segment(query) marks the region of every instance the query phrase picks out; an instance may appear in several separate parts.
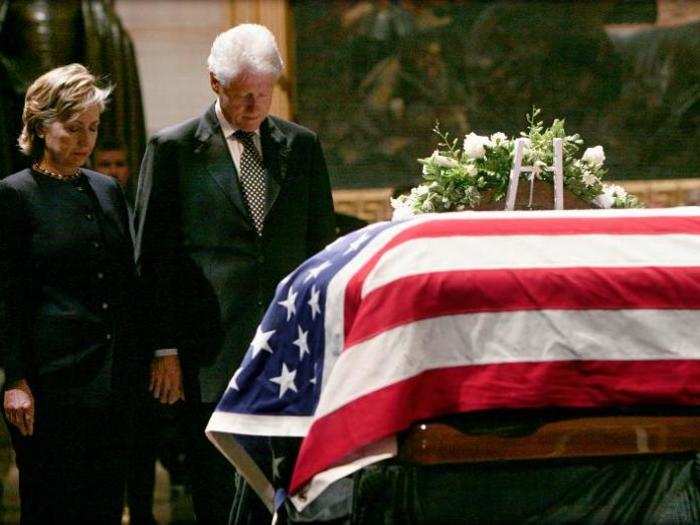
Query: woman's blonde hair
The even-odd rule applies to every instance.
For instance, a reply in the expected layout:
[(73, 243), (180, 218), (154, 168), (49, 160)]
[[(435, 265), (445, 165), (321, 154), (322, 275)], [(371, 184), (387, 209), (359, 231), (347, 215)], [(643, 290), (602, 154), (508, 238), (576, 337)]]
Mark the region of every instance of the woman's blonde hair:
[(89, 108), (96, 105), (102, 113), (113, 87), (101, 88), (97, 86), (95, 77), (81, 64), (75, 63), (51, 70), (34, 81), (27, 91), (22, 117), (23, 127), (18, 142), (21, 151), (32, 158), (40, 158), (43, 154), (44, 148), (43, 129), (56, 121), (66, 122), (79, 115)]

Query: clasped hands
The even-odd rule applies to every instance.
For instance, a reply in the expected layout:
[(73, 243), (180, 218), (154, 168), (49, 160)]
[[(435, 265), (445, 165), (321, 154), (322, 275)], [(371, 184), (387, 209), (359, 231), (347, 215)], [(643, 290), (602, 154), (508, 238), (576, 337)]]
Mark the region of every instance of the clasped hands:
[(150, 379), (149, 390), (153, 393), (153, 397), (157, 399), (164, 404), (172, 404), (178, 401), (185, 399), (183, 390), (182, 375), (179, 357), (175, 355), (154, 357), (151, 363)]

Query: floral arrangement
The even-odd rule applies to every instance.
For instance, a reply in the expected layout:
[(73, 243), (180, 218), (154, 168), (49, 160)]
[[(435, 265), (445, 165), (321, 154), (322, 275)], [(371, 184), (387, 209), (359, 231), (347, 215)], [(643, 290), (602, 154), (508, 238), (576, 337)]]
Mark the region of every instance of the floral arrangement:
[[(417, 160), (424, 166), (422, 171), (425, 182), (412, 189), (410, 193), (391, 200), (395, 219), (405, 218), (422, 213), (460, 211), (477, 207), (482, 201), (496, 202), (504, 198), (508, 188), (514, 155), (515, 140), (500, 132), (488, 136), (480, 136), (473, 133), (468, 134), (459, 148), (458, 139), (451, 139), (436, 126), (435, 132), (442, 140), (430, 157)], [(535, 167), (534, 175), (551, 184), (553, 175), (544, 168), (553, 164), (553, 139), (561, 138), (563, 142), (564, 187), (579, 198), (599, 208), (624, 208), (643, 207), (636, 197), (626, 192), (623, 187), (601, 182), (607, 172), (604, 167), (605, 155), (602, 145), (588, 148), (578, 157), (583, 141), (578, 134), (566, 135), (563, 120), (555, 119), (550, 127), (545, 128), (543, 122), (537, 120), (540, 110), (533, 107), (533, 112), (527, 116), (528, 129), (520, 134), (524, 141), (524, 164)]]

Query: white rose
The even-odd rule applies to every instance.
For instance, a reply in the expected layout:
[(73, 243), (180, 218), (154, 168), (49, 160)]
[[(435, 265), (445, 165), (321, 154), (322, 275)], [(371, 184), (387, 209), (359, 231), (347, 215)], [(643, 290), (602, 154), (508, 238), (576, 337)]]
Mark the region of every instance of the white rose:
[(593, 201), (594, 204), (601, 208), (606, 209), (611, 208), (614, 203), (614, 197), (604, 192), (597, 196)]
[(479, 136), (472, 132), (469, 135), (465, 136), (463, 147), (464, 152), (470, 157), (476, 159), (484, 157), (486, 152), (485, 150), (485, 146), (491, 147), (492, 144), (489, 138), (485, 136)]
[(504, 142), (506, 142), (508, 139), (507, 135), (501, 132), (496, 132), (490, 136), (490, 141), (494, 144), (498, 144)]
[(589, 164), (589, 165), (597, 167), (601, 167), (605, 160), (604, 148), (599, 145), (594, 147), (586, 149), (581, 159)]
[(626, 191), (622, 186), (609, 184), (611, 185), (607, 185), (607, 189), (611, 192), (612, 192), (613, 196), (623, 198), (627, 196), (627, 192)]
[(601, 194), (596, 197), (592, 202), (602, 208), (610, 208), (614, 205), (616, 196), (623, 198), (627, 196), (626, 190), (620, 186), (616, 185), (604, 185)]
[(397, 206), (394, 205), (394, 201), (392, 199), (392, 206), (394, 206), (394, 209), (391, 220), (396, 221), (409, 219), (415, 216), (414, 212), (412, 208), (404, 204)]

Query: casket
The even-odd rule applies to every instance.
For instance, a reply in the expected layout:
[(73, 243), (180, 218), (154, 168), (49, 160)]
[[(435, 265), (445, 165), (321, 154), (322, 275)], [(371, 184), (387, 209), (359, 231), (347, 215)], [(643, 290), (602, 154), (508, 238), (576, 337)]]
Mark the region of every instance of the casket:
[[(585, 522), (675, 519), (683, 524), (698, 514), (700, 495), (695, 484), (700, 373), (697, 327), (700, 323), (700, 214), (694, 207), (663, 210), (584, 210), (513, 212), (470, 212), (425, 216), (408, 221), (376, 224), (342, 238), (292, 272), (280, 285), (245, 358), (210, 421), (206, 433), (271, 507), (275, 495), (289, 496), (298, 511), (307, 508), (336, 482), (354, 473), (353, 521), (370, 523), (378, 516), (405, 522)], [(288, 468), (290, 480), (274, 479), (240, 436), (300, 437), (300, 452)], [(266, 461), (279, 471), (278, 457)]]

